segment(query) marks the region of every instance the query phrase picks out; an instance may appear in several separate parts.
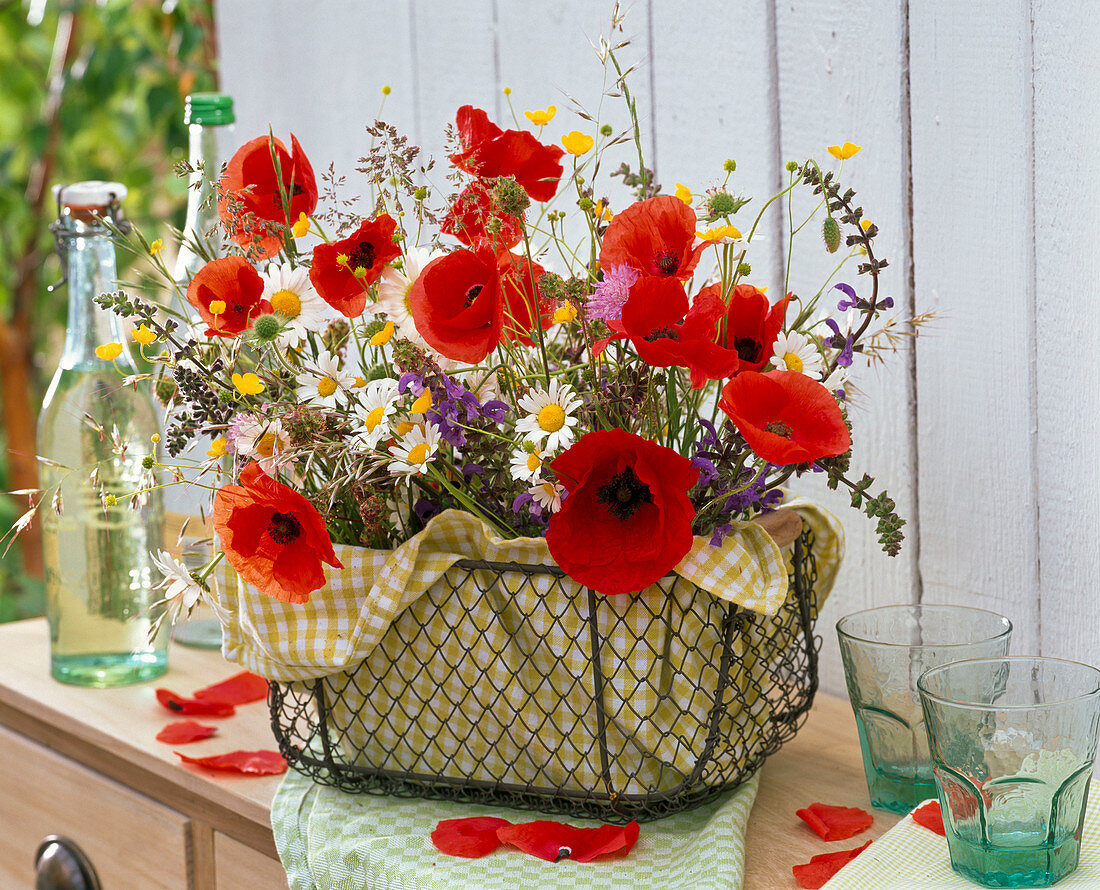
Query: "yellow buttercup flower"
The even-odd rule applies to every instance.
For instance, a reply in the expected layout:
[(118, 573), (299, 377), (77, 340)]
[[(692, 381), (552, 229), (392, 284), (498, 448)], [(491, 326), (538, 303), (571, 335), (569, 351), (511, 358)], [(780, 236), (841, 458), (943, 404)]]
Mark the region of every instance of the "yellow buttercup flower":
[(393, 338), (395, 327), (393, 320), (388, 320), (383, 328), (373, 335), (369, 340), (369, 344), (373, 346), (380, 346), (389, 342)]
[(689, 206), (691, 205), (693, 199), (691, 190), (686, 186), (680, 183), (676, 183), (675, 192), (675, 197), (679, 199)]
[(525, 111), (524, 114), (527, 119), (536, 126), (544, 126), (550, 122), (556, 114), (556, 106), (550, 105), (544, 110), (540, 110)]
[(728, 243), (741, 239), (741, 233), (735, 226), (726, 224), (695, 232), (696, 236), (705, 241), (716, 243)]
[(604, 204), (602, 200), (598, 200), (594, 206), (592, 212), (593, 215), (596, 219), (608, 222), (612, 221), (613, 216), (609, 209)]
[(123, 347), (121, 343), (115, 342), (110, 342), (96, 347), (95, 352), (98, 358), (108, 361), (112, 361), (118, 357), (123, 351)]
[(157, 338), (157, 334), (148, 329), (147, 324), (143, 323), (138, 327), (131, 329), (130, 334), (135, 341), (144, 346), (153, 343)]
[(263, 392), (265, 388), (265, 383), (254, 373), (248, 372), (242, 375), (237, 373), (232, 373), (232, 381), (237, 390), (243, 395), (255, 395)]
[(843, 145), (836, 145), (828, 147), (829, 154), (838, 159), (845, 160), (852, 157), (860, 151), (862, 147), (846, 141)]
[(865, 232), (869, 230), (873, 224), (871, 220), (863, 219), (860, 223), (861, 228)]
[(562, 324), (574, 321), (577, 315), (577, 307), (570, 302), (566, 302), (557, 308), (552, 319), (554, 324)]
[(298, 219), (292, 224), (292, 233), (293, 237), (298, 238), (302, 237), (307, 234), (310, 228), (310, 222), (305, 212), (301, 212)]
[(410, 413), (416, 414), (423, 413), (432, 405), (432, 395), (430, 390), (425, 389), (423, 393), (415, 400), (410, 408)]
[(215, 458), (220, 458), (225, 455), (227, 442), (225, 438), (219, 438), (211, 441), (211, 447), (206, 453), (208, 457)]
[(562, 137), (561, 142), (567, 152), (576, 156), (582, 155), (592, 149), (595, 141), (593, 137), (574, 130)]
[(157, 256), (160, 252), (164, 250), (165, 246), (163, 239), (157, 238), (150, 244), (149, 251), (150, 255)]

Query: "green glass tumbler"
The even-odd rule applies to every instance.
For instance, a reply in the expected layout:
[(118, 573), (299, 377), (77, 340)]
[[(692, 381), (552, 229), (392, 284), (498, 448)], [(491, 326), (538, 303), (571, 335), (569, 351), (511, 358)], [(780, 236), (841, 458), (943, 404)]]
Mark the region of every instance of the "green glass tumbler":
[(871, 806), (897, 813), (907, 813), (919, 802), (937, 795), (916, 682), (926, 669), (963, 658), (1007, 655), (1012, 627), (1008, 618), (989, 611), (961, 606), (921, 604), (885, 606), (858, 612), (841, 618), (836, 624), (848, 690), (857, 725)]
[(1025, 657), (967, 659), (928, 670), (918, 681), (953, 870), (969, 879), (987, 887), (1050, 887), (1078, 866), (1082, 828), (1100, 727), (1100, 669), (1059, 658)]

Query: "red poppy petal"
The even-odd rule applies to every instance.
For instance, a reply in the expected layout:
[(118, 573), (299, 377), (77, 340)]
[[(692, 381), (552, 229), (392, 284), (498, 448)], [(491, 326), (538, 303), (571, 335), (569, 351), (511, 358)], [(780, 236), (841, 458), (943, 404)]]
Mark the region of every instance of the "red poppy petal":
[(164, 707), (175, 714), (190, 715), (229, 716), (235, 714), (235, 706), (219, 701), (210, 701), (184, 698), (165, 688), (158, 688), (155, 692), (158, 702)]
[(267, 679), (248, 671), (242, 671), (224, 680), (195, 691), (194, 698), (211, 701), (218, 701), (232, 705), (240, 705), (266, 699), (268, 688)]
[(793, 866), (792, 871), (800, 886), (809, 890), (818, 890), (848, 863), (871, 844), (870, 840), (860, 847), (849, 850), (817, 855), (811, 858), (809, 863)]
[(916, 823), (940, 835), (945, 837), (945, 827), (939, 801), (931, 800), (912, 811), (911, 816)]
[(796, 811), (796, 815), (808, 824), (823, 840), (830, 841), (847, 839), (869, 828), (873, 823), (873, 816), (862, 809), (829, 805), (815, 802), (807, 808)]
[(217, 730), (212, 726), (207, 726), (191, 720), (184, 720), (167, 724), (154, 738), (158, 741), (170, 744), (183, 744), (205, 739), (215, 734)]
[(587, 862), (599, 857), (617, 853), (626, 854), (632, 849), (638, 837), (639, 827), (635, 821), (624, 826), (604, 825), (593, 828), (580, 828), (563, 823), (547, 820), (542, 820), (503, 827), (496, 832), (500, 840), (536, 857), (552, 862), (567, 858), (582, 862)]
[(251, 775), (278, 775), (286, 772), (287, 764), (280, 752), (268, 750), (248, 751), (239, 750), (221, 754), (198, 757), (190, 757), (179, 752), (174, 752), (184, 762), (217, 771), (234, 772)]
[(440, 821), (430, 836), (432, 843), (442, 852), (448, 855), (470, 858), (480, 858), (496, 850), (502, 843), (497, 834), (498, 829), (511, 825), (508, 820), (495, 817), (471, 817)]

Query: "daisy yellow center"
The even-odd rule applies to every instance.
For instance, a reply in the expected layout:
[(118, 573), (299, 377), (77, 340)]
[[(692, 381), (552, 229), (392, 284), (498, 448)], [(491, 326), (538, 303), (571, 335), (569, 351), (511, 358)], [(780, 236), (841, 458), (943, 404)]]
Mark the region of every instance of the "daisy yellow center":
[(539, 425), (542, 430), (548, 432), (556, 432), (562, 428), (565, 422), (566, 417), (565, 412), (560, 405), (552, 403), (545, 406), (538, 412), (537, 419)]
[(554, 498), (555, 494), (555, 487), (553, 483), (548, 482), (544, 482), (542, 485), (543, 490), (546, 494), (548, 498)]
[(368, 432), (372, 432), (381, 421), (384, 415), (384, 408), (380, 406), (372, 409), (367, 415), (365, 422), (366, 428)]
[(785, 352), (783, 359), (788, 369), (798, 372), (802, 372), (804, 367), (803, 361), (801, 359), (798, 355), (792, 352)]
[(411, 293), (412, 283), (411, 281), (405, 289), (403, 297), (403, 301), (405, 309), (409, 316), (411, 317), (412, 313), (411, 300)]
[(254, 449), (257, 454), (264, 458), (268, 458), (272, 456), (277, 442), (277, 438), (274, 432), (269, 431), (263, 434), (254, 444)]
[(300, 315), (302, 306), (301, 301), (297, 294), (287, 289), (282, 289), (273, 294), (270, 299), (273, 311), (281, 314), (289, 318), (294, 318)]
[(414, 465), (423, 463), (427, 457), (429, 452), (429, 448), (427, 444), (422, 443), (413, 446), (409, 451), (408, 458), (408, 463)]
[(531, 453), (527, 458), (527, 466), (530, 471), (534, 471), (540, 467), (542, 462), (537, 454)]
[(322, 397), (328, 397), (334, 394), (337, 388), (337, 384), (335, 380), (330, 377), (325, 377), (318, 381), (317, 386), (318, 394)]
[(399, 436), (404, 436), (416, 427), (416, 425), (408, 421), (404, 421), (399, 423), (396, 431)]

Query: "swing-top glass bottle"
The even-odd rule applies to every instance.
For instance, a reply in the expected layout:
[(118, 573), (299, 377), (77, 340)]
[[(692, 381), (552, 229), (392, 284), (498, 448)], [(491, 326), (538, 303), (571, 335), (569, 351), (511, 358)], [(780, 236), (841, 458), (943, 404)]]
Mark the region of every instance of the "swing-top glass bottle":
[[(95, 304), (95, 296), (118, 289), (112, 227), (124, 226), (119, 205), (127, 190), (122, 184), (95, 181), (54, 188), (60, 216), (53, 226), (68, 282), (69, 310), (64, 351), (45, 398), (39, 425), (39, 451), (44, 461), (41, 484), (45, 499), (42, 517), (52, 676), (63, 682), (87, 686), (114, 686), (148, 680), (167, 670), (167, 632), (163, 628), (150, 639), (159, 593), (153, 589), (160, 577), (151, 556), (163, 546), (163, 508), (152, 470), (142, 465), (153, 454), (159, 425), (147, 382), (124, 384), (124, 376), (137, 373), (119, 317)], [(109, 343), (122, 344), (121, 352), (112, 360), (100, 357), (95, 349)]]

